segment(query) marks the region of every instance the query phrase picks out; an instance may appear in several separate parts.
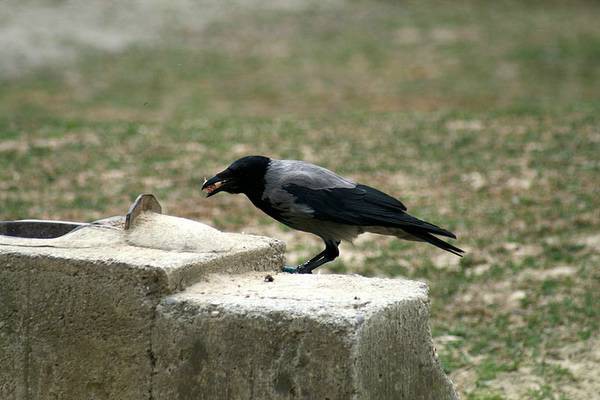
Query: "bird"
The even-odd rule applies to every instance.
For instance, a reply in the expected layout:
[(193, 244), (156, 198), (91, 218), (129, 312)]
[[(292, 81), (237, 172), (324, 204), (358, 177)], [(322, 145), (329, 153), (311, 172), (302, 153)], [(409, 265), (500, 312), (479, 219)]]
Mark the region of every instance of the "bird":
[(408, 214), (406, 206), (399, 200), (379, 190), (343, 177), (323, 167), (299, 160), (280, 160), (258, 155), (241, 157), (225, 169), (203, 183), (202, 190), (210, 197), (220, 192), (246, 195), (253, 205), (274, 219), (294, 229), (315, 234), (323, 240), (325, 249), (307, 261), (295, 267), (284, 267), (283, 271), (302, 274), (311, 274), (316, 268), (337, 258), (341, 241), (351, 241), (363, 232), (394, 236), (404, 240), (426, 242), (458, 256), (463, 256), (464, 250), (436, 237), (440, 236), (457, 239), (454, 233)]

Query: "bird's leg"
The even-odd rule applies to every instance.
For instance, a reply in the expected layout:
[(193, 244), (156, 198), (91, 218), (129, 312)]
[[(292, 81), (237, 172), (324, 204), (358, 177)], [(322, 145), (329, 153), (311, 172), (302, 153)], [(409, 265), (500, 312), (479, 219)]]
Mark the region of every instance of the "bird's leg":
[(294, 269), (284, 268), (284, 272), (288, 272), (306, 274), (311, 274), (313, 270), (322, 265), (328, 262), (332, 261), (339, 256), (339, 251), (338, 247), (340, 243), (339, 241), (327, 241), (325, 250), (315, 256), (308, 261), (300, 265)]
[(282, 272), (295, 273), (299, 273), (299, 269), (307, 265), (312, 262), (314, 262), (318, 260), (323, 257), (327, 250), (327, 248), (309, 260), (297, 266), (284, 266), (282, 270), (284, 271)]
[(313, 270), (326, 263), (332, 261), (339, 256), (339, 251), (338, 247), (340, 242), (339, 241), (333, 242), (326, 241), (326, 247), (321, 258), (315, 260), (311, 260), (306, 263), (299, 266), (295, 272), (300, 273), (312, 274)]

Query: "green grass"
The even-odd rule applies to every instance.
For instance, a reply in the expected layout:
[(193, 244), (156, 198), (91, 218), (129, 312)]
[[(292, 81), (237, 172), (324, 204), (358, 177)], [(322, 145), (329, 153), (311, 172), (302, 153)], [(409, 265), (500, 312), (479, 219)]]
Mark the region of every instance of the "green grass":
[[(292, 262), (319, 250), (319, 240), (278, 227), (239, 196), (219, 196), (206, 201), (198, 190), (202, 180), (246, 153), (310, 160), (401, 197), (413, 214), (456, 231), (467, 254), (457, 265), (425, 245), (371, 237), (341, 251), (344, 257), (327, 267), (329, 271), (426, 279), (431, 288), (433, 333), (435, 338), (456, 337), (453, 341), (438, 340), (439, 357), (466, 399), (503, 399), (512, 396), (501, 384), (526, 374), (539, 384), (518, 391), (523, 398), (566, 399), (590, 389), (558, 363), (569, 346), (595, 339), (600, 325), (599, 243), (585, 242), (600, 229), (600, 23), (600, 6), (593, 2), (422, 2), (352, 1), (339, 6), (283, 11), (239, 12), (198, 32), (169, 31), (162, 42), (132, 47), (113, 55), (86, 51), (76, 63), (60, 68), (47, 67), (0, 83), (0, 219), (45, 218), (88, 220), (122, 213), (139, 192), (155, 192), (168, 213), (206, 221), (222, 229), (279, 235), (287, 240)], [(567, 275), (551, 275), (557, 267), (571, 267)]]

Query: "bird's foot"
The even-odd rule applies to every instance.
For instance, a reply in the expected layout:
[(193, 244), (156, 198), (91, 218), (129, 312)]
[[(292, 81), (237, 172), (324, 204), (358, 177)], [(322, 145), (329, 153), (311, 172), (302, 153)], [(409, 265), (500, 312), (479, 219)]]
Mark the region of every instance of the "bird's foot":
[(282, 268), (282, 272), (291, 273), (297, 273), (297, 267), (291, 266), (283, 266)]
[(284, 266), (281, 271), (294, 274), (310, 274), (312, 273), (310, 269), (306, 268), (306, 266), (304, 265), (300, 265), (295, 267), (293, 266)]

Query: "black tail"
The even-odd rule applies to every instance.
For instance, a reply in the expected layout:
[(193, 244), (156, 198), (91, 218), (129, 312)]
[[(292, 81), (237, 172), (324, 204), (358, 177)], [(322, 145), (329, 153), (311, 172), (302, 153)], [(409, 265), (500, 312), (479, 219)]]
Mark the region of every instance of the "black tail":
[[(430, 233), (431, 231), (424, 228), (413, 226), (402, 227), (403, 230), (419, 239), (427, 242), (437, 247), (447, 251), (461, 257), (463, 256), (464, 250), (454, 246), (434, 236)], [(452, 233), (450, 237), (455, 237)], [(435, 230), (433, 233), (437, 233)]]
[(418, 237), (415, 233), (429, 233), (456, 239), (456, 237), (453, 233), (438, 226), (415, 217), (405, 212), (394, 214), (395, 221), (393, 220), (395, 226), (400, 228)]

